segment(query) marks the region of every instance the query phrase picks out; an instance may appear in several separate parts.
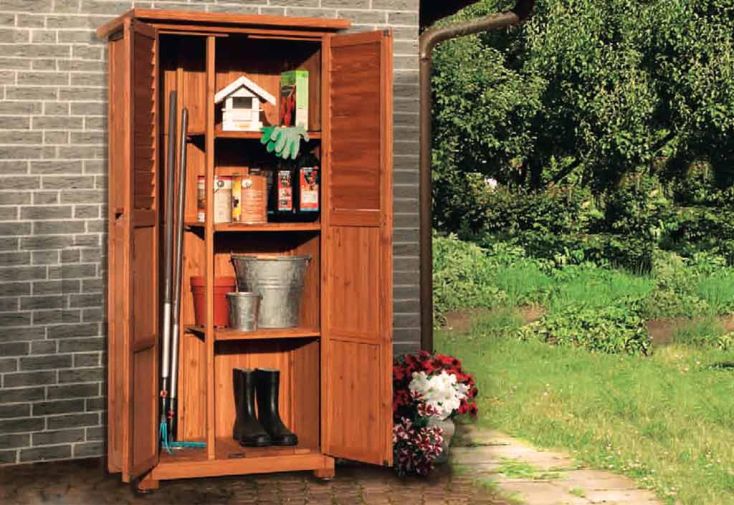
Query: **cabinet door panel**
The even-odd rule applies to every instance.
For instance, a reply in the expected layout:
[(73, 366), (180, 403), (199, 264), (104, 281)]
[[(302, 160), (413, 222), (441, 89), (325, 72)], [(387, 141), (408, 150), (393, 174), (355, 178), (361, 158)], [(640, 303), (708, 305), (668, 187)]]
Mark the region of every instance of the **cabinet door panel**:
[(391, 386), (392, 334), (392, 171), (391, 36), (389, 32), (370, 32), (327, 37), (325, 56), (327, 120), (325, 126), (326, 151), (324, 162), (324, 212), (322, 216), (322, 249), (323, 253), (322, 286), (322, 375), (323, 379), (322, 404), (322, 445), (326, 453), (336, 457), (378, 464), (390, 464), (392, 459), (392, 391)]
[(108, 398), (108, 450), (110, 471), (121, 471), (126, 481), (147, 473), (158, 461), (157, 403), (158, 375), (159, 302), (158, 298), (159, 196), (157, 165), (157, 35), (153, 28), (146, 24), (127, 20), (120, 37), (113, 37), (109, 46), (109, 73), (110, 89), (109, 120), (109, 238), (108, 333), (109, 363)]

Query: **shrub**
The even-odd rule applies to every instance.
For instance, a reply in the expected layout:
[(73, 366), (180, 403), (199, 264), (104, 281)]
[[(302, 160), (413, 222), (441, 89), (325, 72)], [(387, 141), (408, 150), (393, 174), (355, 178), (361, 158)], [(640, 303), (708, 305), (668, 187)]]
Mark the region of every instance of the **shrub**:
[(601, 308), (570, 306), (543, 316), (540, 320), (525, 326), (519, 330), (519, 338), (524, 339), (535, 338), (553, 345), (578, 347), (594, 352), (637, 354), (647, 354), (650, 346), (650, 341), (644, 321), (640, 315), (639, 310), (634, 308), (634, 303), (630, 302), (626, 305)]
[(487, 256), (485, 250), (474, 244), (460, 241), (454, 236), (444, 237), (434, 235), (433, 244), (433, 283), (434, 321), (442, 322), (444, 313), (462, 308), (491, 307), (498, 305), (505, 299), (505, 295), (493, 284), (493, 274), (490, 261)]

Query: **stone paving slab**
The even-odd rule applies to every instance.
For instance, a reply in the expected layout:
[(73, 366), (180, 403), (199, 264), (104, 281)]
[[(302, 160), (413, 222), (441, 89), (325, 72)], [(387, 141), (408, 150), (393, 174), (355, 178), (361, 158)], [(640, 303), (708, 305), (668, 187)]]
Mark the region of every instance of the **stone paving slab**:
[(455, 440), (458, 447), (451, 448), (451, 462), (459, 469), (477, 480), (491, 483), (501, 495), (517, 503), (528, 505), (589, 505), (596, 504), (615, 505), (661, 505), (654, 493), (648, 490), (639, 489), (632, 479), (608, 472), (581, 468), (569, 455), (554, 451), (541, 451), (524, 442), (492, 430), (483, 430), (471, 425), (459, 426)]

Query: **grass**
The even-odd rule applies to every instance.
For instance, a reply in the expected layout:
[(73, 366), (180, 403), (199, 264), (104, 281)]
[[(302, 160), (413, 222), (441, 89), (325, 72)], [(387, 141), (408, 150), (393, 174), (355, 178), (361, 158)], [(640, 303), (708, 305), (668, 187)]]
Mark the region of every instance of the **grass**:
[[(521, 341), (509, 337), (523, 322), (516, 309), (504, 309), (484, 314), (467, 335), (438, 330), (436, 337), (437, 350), (460, 357), (466, 369), (475, 374), (481, 394), (479, 423), (525, 438), (542, 447), (568, 448), (583, 462), (593, 467), (613, 470), (634, 477), (642, 486), (652, 488), (668, 503), (724, 505), (734, 502), (734, 368), (713, 365), (734, 362), (734, 352), (676, 344), (660, 349), (650, 357), (590, 353), (579, 349), (555, 347), (536, 341)], [(622, 291), (647, 289), (642, 283), (621, 289), (611, 286), (604, 296), (612, 298)], [(565, 300), (587, 297), (596, 292), (568, 288)], [(691, 341), (695, 335), (710, 330), (698, 328), (676, 338), (680, 342)]]

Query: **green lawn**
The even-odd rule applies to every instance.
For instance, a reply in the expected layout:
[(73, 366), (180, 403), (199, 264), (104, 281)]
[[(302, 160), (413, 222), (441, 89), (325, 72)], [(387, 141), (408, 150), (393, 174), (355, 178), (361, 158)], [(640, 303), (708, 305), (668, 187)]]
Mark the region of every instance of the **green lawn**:
[[(649, 357), (590, 353), (581, 349), (556, 347), (536, 341), (518, 341), (512, 334), (523, 322), (514, 309), (496, 309), (478, 319), (469, 333), (437, 332), (436, 345), (438, 351), (459, 356), (467, 370), (475, 374), (480, 391), (480, 423), (526, 439), (542, 447), (568, 449), (590, 467), (610, 469), (636, 478), (641, 485), (653, 489), (669, 503), (725, 505), (734, 503), (734, 352), (674, 345), (658, 349)], [(646, 280), (631, 287), (631, 291), (649, 290)], [(503, 286), (505, 292), (518, 293), (511, 280)], [(587, 296), (570, 288), (570, 298)], [(605, 297), (614, 298), (618, 294), (605, 292)], [(728, 362), (732, 368), (714, 365)], [(566, 297), (560, 295), (557, 300), (562, 304)], [(716, 287), (716, 298), (723, 288)]]

